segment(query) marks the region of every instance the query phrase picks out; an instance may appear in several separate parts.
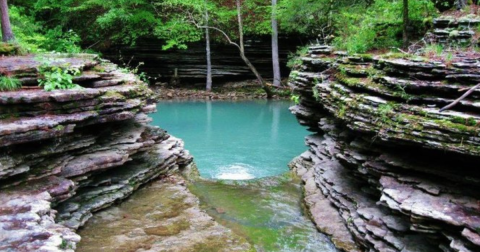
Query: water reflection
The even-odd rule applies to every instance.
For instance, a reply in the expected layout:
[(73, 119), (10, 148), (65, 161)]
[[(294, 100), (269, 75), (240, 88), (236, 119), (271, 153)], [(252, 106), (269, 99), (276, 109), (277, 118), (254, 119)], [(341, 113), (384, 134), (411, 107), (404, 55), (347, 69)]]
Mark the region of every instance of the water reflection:
[(228, 177), (244, 178), (257, 178), (281, 174), (288, 170), (286, 164), (294, 157), (305, 150), (303, 139), (309, 133), (297, 123), (295, 117), (289, 113), (288, 108), (292, 103), (283, 101), (253, 101), (233, 102), (211, 101), (195, 102), (162, 102), (158, 104), (158, 112), (153, 115), (154, 120), (153, 124), (168, 130), (172, 134), (182, 138), (186, 142), (186, 147), (193, 155), (203, 177), (212, 178), (225, 178), (228, 172)]

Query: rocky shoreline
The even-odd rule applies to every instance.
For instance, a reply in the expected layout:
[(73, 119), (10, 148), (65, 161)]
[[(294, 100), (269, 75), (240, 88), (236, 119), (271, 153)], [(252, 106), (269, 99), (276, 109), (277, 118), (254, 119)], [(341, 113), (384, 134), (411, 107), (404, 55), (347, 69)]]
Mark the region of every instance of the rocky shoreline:
[[(232, 101), (243, 100), (251, 100), (266, 99), (266, 95), (256, 82), (256, 80), (249, 80), (251, 81), (230, 82), (220, 86), (214, 87), (212, 91), (206, 91), (203, 89), (199, 89), (191, 87), (179, 87), (157, 86), (151, 87), (159, 100), (228, 100)], [(274, 94), (272, 98), (274, 100), (290, 99), (290, 92), (289, 88), (275, 89), (274, 87)]]
[[(192, 163), (192, 158), (184, 148), (182, 140), (175, 138), (162, 129), (148, 125), (151, 120), (146, 114), (156, 111), (156, 100), (153, 92), (133, 74), (93, 55), (84, 54), (75, 56), (55, 55), (52, 64), (67, 64), (81, 70), (81, 75), (74, 77), (74, 82), (84, 89), (47, 91), (37, 88), (29, 88), (1, 93), (0, 108), (0, 251), (74, 251), (81, 238), (76, 232), (97, 212), (122, 201), (148, 182), (175, 174)], [(31, 56), (3, 58), (0, 64), (0, 73), (18, 78), (24, 87), (37, 85), (39, 63)]]
[(477, 83), (480, 72), (478, 57), (459, 52), (452, 62), (447, 62), (403, 55), (347, 55), (327, 46), (313, 46), (303, 61), (303, 65), (292, 73), (290, 84), (300, 96), (300, 103), (291, 109), (301, 123), (315, 133), (305, 139), (310, 149), (290, 164), (304, 180), (306, 195), (305, 201), (318, 228), (331, 236), (336, 246), (345, 251), (473, 251), (480, 250), (480, 210), (478, 189), (480, 185), (480, 176), (476, 168), (480, 159), (477, 128), (480, 115), (477, 106), (478, 90), (451, 110), (440, 113), (438, 110), (460, 96), (458, 90), (465, 90)]

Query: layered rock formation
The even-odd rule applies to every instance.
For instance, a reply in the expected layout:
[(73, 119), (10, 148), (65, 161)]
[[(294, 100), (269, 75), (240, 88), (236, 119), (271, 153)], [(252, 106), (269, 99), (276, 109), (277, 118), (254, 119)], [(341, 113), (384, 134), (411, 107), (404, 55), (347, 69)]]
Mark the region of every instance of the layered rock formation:
[(346, 251), (480, 251), (480, 174), (477, 168), (480, 160), (480, 147), (478, 124), (480, 117), (478, 100), (480, 91), (476, 90), (451, 110), (440, 113), (438, 109), (452, 102), (464, 92), (479, 82), (480, 66), (477, 54), (470, 52), (454, 54), (453, 59), (432, 59), (416, 56), (390, 54), (377, 56), (365, 55), (349, 55), (326, 46), (315, 46), (310, 48), (309, 55), (303, 58), (303, 66), (292, 73), (290, 83), (301, 97), (300, 103), (291, 109), (301, 123), (316, 133), (306, 138), (309, 150), (290, 164), (301, 175), (306, 184), (306, 202), (319, 229), (330, 235), (337, 246)]
[(438, 18), (433, 21), (434, 28), (433, 32), (434, 38), (434, 42), (447, 46), (452, 45), (468, 46), (479, 43), (477, 34), (476, 36), (480, 22), (480, 18), (476, 15), (473, 14), (458, 18), (445, 16)]
[[(174, 75), (176, 68), (182, 86), (198, 83), (203, 87), (205, 85), (206, 71), (206, 62), (205, 45), (202, 43), (194, 43), (189, 45), (187, 50), (163, 50), (161, 45), (165, 44), (165, 42), (157, 39), (145, 39), (139, 42), (134, 46), (121, 46), (113, 47), (103, 52), (105, 56), (115, 62), (129, 62), (131, 66), (135, 66), (142, 62), (146, 63), (140, 67), (140, 71), (144, 71), (157, 81), (169, 82)], [(222, 81), (243, 80), (256, 78), (240, 57), (236, 47), (219, 43), (212, 43), (211, 55), (212, 59), (212, 75), (215, 80)], [(247, 56), (264, 78), (272, 78), (271, 47), (271, 41), (270, 36), (262, 39), (246, 39), (245, 43)], [(287, 58), (289, 53), (296, 50), (296, 46), (302, 44), (299, 38), (287, 39), (280, 39), (279, 55), (282, 67), (281, 72), (287, 78), (289, 70), (286, 66)]]
[[(190, 163), (192, 158), (183, 148), (183, 142), (167, 134), (164, 130), (147, 125), (150, 119), (145, 114), (155, 111), (156, 107), (151, 90), (134, 75), (92, 55), (79, 55), (74, 58), (68, 58), (64, 55), (50, 56), (50, 64), (65, 65), (81, 69), (83, 74), (74, 78), (74, 82), (86, 88), (77, 90), (60, 90), (48, 92), (35, 88), (0, 93), (0, 251), (42, 251), (73, 250), (80, 238), (74, 231), (84, 224), (94, 213), (127, 197), (142, 185), (156, 178), (167, 175)], [(26, 87), (37, 84), (38, 75), (37, 70), (40, 63), (31, 56), (5, 58), (0, 61), (0, 74), (10, 76), (16, 76)]]

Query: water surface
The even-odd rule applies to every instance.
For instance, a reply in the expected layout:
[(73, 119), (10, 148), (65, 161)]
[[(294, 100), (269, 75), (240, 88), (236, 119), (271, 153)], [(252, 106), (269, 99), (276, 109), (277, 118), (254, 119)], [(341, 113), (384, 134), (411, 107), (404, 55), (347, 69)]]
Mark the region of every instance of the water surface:
[(326, 236), (318, 232), (312, 222), (304, 213), (304, 209), (302, 203), (302, 188), (299, 180), (287, 173), (286, 174), (273, 177), (244, 181), (200, 180), (190, 185), (190, 190), (199, 197), (203, 207), (209, 215), (213, 216), (216, 221), (229, 228), (249, 241), (257, 252), (333, 252), (337, 251), (334, 246)]
[(185, 148), (191, 152), (203, 178), (194, 182), (189, 186), (190, 190), (200, 198), (202, 208), (217, 221), (249, 241), (257, 251), (282, 252), (314, 252), (319, 251), (326, 252), (337, 251), (327, 237), (317, 231), (310, 219), (305, 215), (302, 203), (302, 191), (300, 182), (288, 172), (287, 164), (296, 156), (305, 151), (304, 137), (309, 133), (298, 124), (295, 118), (287, 108), (293, 104), (285, 101), (272, 101), (212, 102), (175, 101), (158, 103), (158, 112), (152, 116), (154, 120), (153, 124), (159, 126), (185, 141)]
[(152, 124), (159, 126), (175, 136), (182, 138), (185, 142), (185, 146), (193, 155), (202, 177), (208, 178), (237, 180), (259, 178), (282, 174), (288, 170), (287, 165), (290, 160), (305, 150), (304, 137), (309, 133), (298, 124), (295, 118), (287, 108), (293, 104), (286, 101), (243, 101), (239, 102), (221, 101), (165, 101), (158, 104), (158, 113), (151, 115), (154, 120)]

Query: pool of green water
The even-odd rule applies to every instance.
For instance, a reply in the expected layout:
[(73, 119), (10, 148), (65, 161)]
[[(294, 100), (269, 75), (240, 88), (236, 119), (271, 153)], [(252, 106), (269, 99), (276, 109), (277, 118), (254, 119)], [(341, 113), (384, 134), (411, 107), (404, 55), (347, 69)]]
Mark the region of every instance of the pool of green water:
[(214, 217), (216, 221), (232, 230), (249, 241), (254, 247), (256, 251), (262, 252), (272, 251), (291, 252), (295, 251), (310, 252), (328, 252), (336, 250), (327, 237), (316, 230), (314, 226), (304, 212), (301, 201), (301, 190), (300, 181), (287, 173), (273, 177), (247, 181), (216, 181), (200, 180), (190, 185), (190, 190), (200, 198), (201, 205), (208, 214)]
[(158, 112), (151, 115), (154, 120), (152, 124), (157, 125), (185, 141), (185, 146), (192, 154), (203, 178), (238, 180), (259, 178), (282, 174), (288, 170), (287, 165), (290, 160), (305, 150), (304, 137), (309, 133), (301, 126), (287, 108), (293, 104), (287, 101), (262, 101), (243, 101), (239, 102), (221, 101), (166, 101), (158, 104)]

